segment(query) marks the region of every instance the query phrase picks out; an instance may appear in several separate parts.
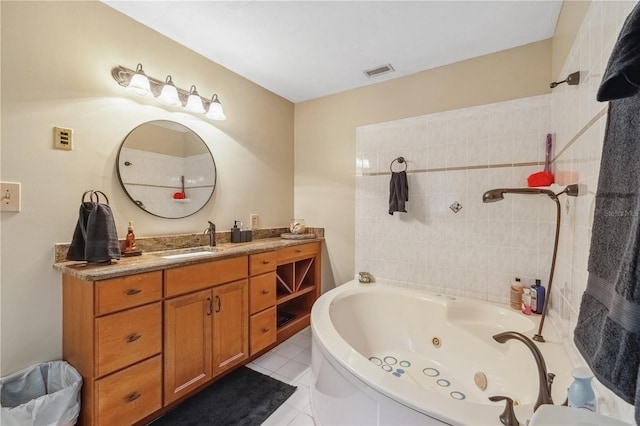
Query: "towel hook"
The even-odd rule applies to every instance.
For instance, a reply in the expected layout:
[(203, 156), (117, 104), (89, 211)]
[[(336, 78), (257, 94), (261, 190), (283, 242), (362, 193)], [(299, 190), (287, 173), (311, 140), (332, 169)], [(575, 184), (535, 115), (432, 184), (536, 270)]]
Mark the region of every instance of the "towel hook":
[(404, 158), (405, 157), (400, 156), (392, 161), (390, 165), (390, 171), (393, 172), (393, 165), (396, 161), (400, 164), (404, 164), (404, 170), (402, 171), (406, 171), (407, 169), (407, 164)]

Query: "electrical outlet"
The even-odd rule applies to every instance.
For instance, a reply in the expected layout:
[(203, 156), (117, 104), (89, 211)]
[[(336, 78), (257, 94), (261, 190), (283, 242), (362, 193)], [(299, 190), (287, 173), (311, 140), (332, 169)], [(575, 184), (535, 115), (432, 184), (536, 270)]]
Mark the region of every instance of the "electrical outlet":
[(13, 212), (17, 212), (21, 211), (20, 183), (10, 182), (0, 182), (0, 196), (1, 202), (0, 207), (0, 211)]
[(73, 129), (54, 127), (54, 148), (64, 150), (72, 150)]
[(259, 218), (258, 214), (251, 214), (250, 217), (250, 229), (253, 230), (258, 229), (258, 222)]

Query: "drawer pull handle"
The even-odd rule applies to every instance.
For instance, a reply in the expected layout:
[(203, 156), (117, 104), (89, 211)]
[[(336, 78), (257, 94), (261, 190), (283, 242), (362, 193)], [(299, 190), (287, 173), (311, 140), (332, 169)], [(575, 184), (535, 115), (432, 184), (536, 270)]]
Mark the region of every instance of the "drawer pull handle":
[(270, 263), (270, 261), (264, 260), (263, 259), (262, 264), (266, 265)]
[(215, 296), (217, 303), (217, 307), (215, 311), (217, 313), (221, 311), (221, 299), (219, 295), (217, 295)]
[(141, 396), (141, 394), (137, 391), (130, 394), (125, 397), (125, 401), (128, 403), (130, 403), (140, 398)]
[(130, 335), (129, 335), (126, 340), (127, 343), (132, 343), (136, 341), (142, 337), (140, 334), (135, 333)]
[(130, 289), (126, 291), (126, 295), (130, 296), (138, 294), (142, 292), (142, 290), (138, 289)]
[(207, 316), (211, 316), (213, 312), (213, 302), (211, 298), (207, 298), (208, 306)]
[(263, 333), (266, 333), (270, 331), (270, 329), (268, 328), (264, 328), (262, 329)]
[(298, 253), (301, 253), (303, 251), (300, 249), (296, 249), (297, 254)]
[(269, 290), (262, 290), (262, 294), (265, 295), (269, 294)]

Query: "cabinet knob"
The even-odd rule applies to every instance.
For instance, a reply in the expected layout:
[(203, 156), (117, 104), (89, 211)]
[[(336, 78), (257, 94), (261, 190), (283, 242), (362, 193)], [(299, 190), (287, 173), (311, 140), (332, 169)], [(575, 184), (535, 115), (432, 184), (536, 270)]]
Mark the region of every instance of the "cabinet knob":
[(297, 254), (298, 253), (301, 253), (303, 251), (300, 249), (296, 249)]
[(270, 261), (264, 260), (263, 259), (262, 264), (266, 265), (270, 263)]
[(267, 290), (262, 290), (262, 294), (265, 295), (269, 294), (269, 291)]
[(130, 289), (126, 291), (126, 295), (130, 296), (135, 295), (141, 293), (142, 290), (133, 288), (135, 289)]
[(268, 328), (263, 328), (262, 331), (264, 333), (266, 333), (270, 331), (270, 329)]
[(129, 335), (126, 340), (127, 343), (132, 343), (136, 341), (142, 337), (140, 334), (135, 333), (130, 335)]
[(138, 392), (136, 391), (128, 395), (124, 398), (127, 403), (130, 403), (136, 400), (141, 397), (141, 394)]

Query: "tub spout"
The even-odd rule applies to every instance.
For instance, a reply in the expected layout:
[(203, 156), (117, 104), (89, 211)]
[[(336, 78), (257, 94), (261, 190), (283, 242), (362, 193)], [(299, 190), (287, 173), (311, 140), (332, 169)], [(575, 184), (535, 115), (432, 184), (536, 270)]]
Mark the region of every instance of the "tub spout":
[(534, 413), (540, 405), (547, 404), (553, 404), (550, 389), (551, 391), (551, 383), (553, 380), (553, 376), (548, 374), (545, 362), (542, 354), (533, 341), (520, 333), (512, 331), (501, 333), (493, 336), (494, 340), (500, 343), (504, 343), (509, 340), (515, 339), (523, 343), (531, 352), (534, 357), (537, 366), (539, 379), (539, 387), (538, 396), (534, 408)]

